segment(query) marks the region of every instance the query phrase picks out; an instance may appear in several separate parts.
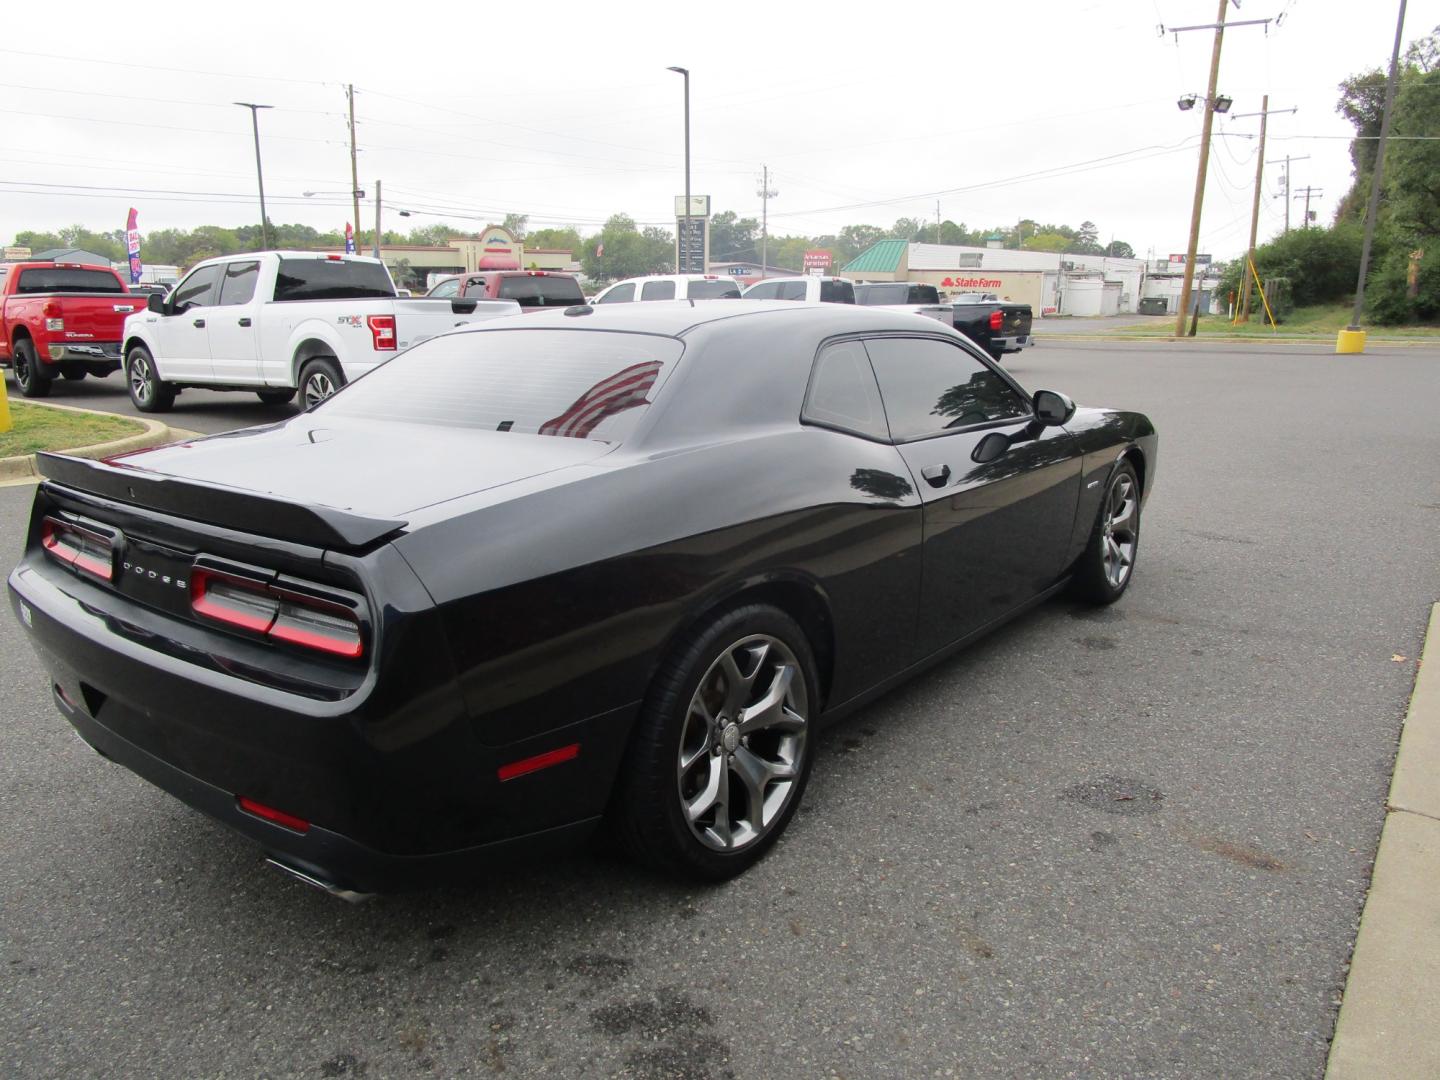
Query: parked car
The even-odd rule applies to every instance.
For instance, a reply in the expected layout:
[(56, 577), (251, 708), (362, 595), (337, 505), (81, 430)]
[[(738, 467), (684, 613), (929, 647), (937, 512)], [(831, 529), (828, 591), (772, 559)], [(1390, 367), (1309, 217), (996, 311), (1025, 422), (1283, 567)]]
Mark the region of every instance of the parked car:
[(679, 275), (659, 275), (631, 278), (614, 283), (595, 296), (594, 303), (599, 304), (682, 299), (730, 299), (742, 296), (739, 284), (733, 279), (716, 275), (683, 274)]
[(855, 305), (756, 303), (601, 306), (491, 321), (426, 341), (288, 421), (97, 462), (44, 453), (23, 560), (8, 578), (10, 602), (50, 675), (59, 712), (100, 752), (256, 841), (276, 865), (342, 895), (423, 883), (506, 852), (547, 850), (604, 829), (635, 857), (677, 875), (717, 879), (743, 872), (775, 841), (801, 801), (821, 727), (1070, 584), (1090, 602), (1114, 602), (1132, 582), (1144, 500), (1154, 484), (1157, 434), (1140, 413), (1078, 408), (1059, 392), (1026, 390), (953, 329)]
[(1002, 302), (992, 294), (957, 294), (947, 299), (954, 327), (990, 353), (996, 359), (1007, 353), (1018, 353), (1026, 345), (1032, 342), (1031, 334), (1033, 317), (1031, 305)]
[(101, 378), (120, 368), (122, 328), (130, 313), (144, 309), (146, 297), (135, 294), (111, 268), (76, 263), (22, 262), (0, 266), (0, 362), (12, 367), (19, 390), (26, 398), (47, 397), (56, 376), (75, 381), (91, 374)]
[(816, 303), (818, 302), (855, 304), (855, 292), (853, 283), (846, 279), (837, 277), (797, 276), (764, 279), (753, 284), (744, 291), (743, 298), (760, 300), (773, 299)]
[(438, 282), (426, 295), (432, 298), (475, 298), (508, 299), (516, 301), (522, 309), (577, 305), (586, 303), (583, 291), (574, 275), (535, 270), (517, 271), (478, 271), (472, 274), (456, 275)]
[(894, 311), (906, 311), (952, 325), (952, 316), (948, 307), (942, 304), (937, 289), (932, 285), (921, 283), (896, 282), (892, 283), (859, 283), (854, 286), (856, 304), (883, 308)]
[(299, 252), (267, 252), (208, 260), (197, 265), (168, 296), (149, 296), (147, 309), (126, 319), (123, 346), (130, 397), (141, 412), (170, 410), (177, 390), (187, 386), (255, 392), (263, 403), (282, 403), (294, 398), (298, 389), (307, 408), (382, 362), (425, 339), (469, 322), (517, 313), (520, 306), (513, 300), (465, 300), (399, 299), (385, 264), (372, 258)]

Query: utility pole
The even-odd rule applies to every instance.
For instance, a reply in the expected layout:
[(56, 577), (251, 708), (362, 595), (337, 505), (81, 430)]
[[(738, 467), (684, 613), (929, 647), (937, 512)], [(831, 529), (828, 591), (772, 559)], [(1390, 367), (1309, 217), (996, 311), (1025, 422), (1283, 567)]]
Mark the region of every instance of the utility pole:
[(1304, 216), (1302, 220), (1302, 228), (1308, 228), (1310, 219), (1310, 204), (1312, 196), (1315, 198), (1323, 198), (1323, 191), (1309, 186), (1296, 193), (1294, 197), (1298, 199), (1303, 195), (1305, 200), (1305, 205)]
[(266, 212), (258, 130), (258, 110), (274, 108), (268, 105), (240, 102), (234, 102), (239, 106), (249, 108), (252, 114), (252, 122), (257, 170), (257, 179), (261, 212), (262, 239), (262, 247), (268, 250), (271, 246), (269, 238), (267, 213)]
[(779, 192), (770, 188), (769, 181), (768, 166), (762, 164), (762, 186), (758, 193), (762, 199), (762, 221), (761, 278), (768, 277), (768, 199), (778, 196)]
[(1284, 230), (1287, 235), (1290, 228), (1291, 176), (1291, 162), (1308, 160), (1310, 155), (1295, 157), (1288, 155), (1284, 158), (1273, 160), (1265, 164), (1283, 164), (1285, 168), (1281, 179), (1284, 184), (1284, 193), (1274, 197), (1285, 199), (1285, 223)]
[[(693, 251), (693, 239), (691, 235), (690, 138), (690, 73), (688, 69), (672, 65), (668, 70), (682, 75), (684, 82), (684, 151), (685, 173), (685, 200), (682, 231), (688, 246), (684, 249), (688, 254)], [(676, 274), (684, 272), (681, 253), (682, 247), (677, 239)], [(700, 272), (705, 270), (703, 259)]]
[(351, 162), (352, 182), (353, 220), (358, 245), (358, 236), (361, 226), (359, 205), (360, 191), (358, 183), (358, 171), (355, 129), (354, 92), (353, 84), (348, 84), (347, 93), (349, 109), (350, 156)]
[[(1254, 198), (1253, 202), (1247, 265), (1242, 272), (1242, 300), (1238, 321), (1247, 321), (1250, 308), (1250, 289), (1253, 282), (1248, 268), (1254, 262), (1262, 190), (1264, 158), (1268, 117), (1272, 111), (1268, 106), (1268, 94), (1262, 98), (1262, 110), (1258, 113), (1233, 114), (1231, 119), (1239, 119), (1259, 115), (1261, 119)], [(1296, 108), (1273, 111), (1277, 114), (1297, 112)]]
[(1212, 131), (1226, 11), (1229, 0), (1219, 0), (1202, 131), (1199, 161), (1192, 211), (1192, 217), (1176, 329), (1176, 337), (1184, 336), (1186, 319), (1189, 314), (1194, 276), (1195, 257), (1197, 253)]
[(939, 231), (941, 226), (941, 205), (939, 200), (937, 200), (936, 209), (936, 223), (937, 227), (936, 244), (940, 243)]
[(381, 182), (378, 178), (375, 182), (375, 231), (373, 247), (373, 255), (377, 260), (381, 259), (381, 233), (382, 197)]
[(1352, 319), (1347, 329), (1352, 332), (1359, 331), (1363, 309), (1366, 280), (1380, 197), (1386, 144), (1389, 133), (1399, 71), (1398, 66), (1407, 0), (1400, 0), (1395, 40), (1385, 98), (1370, 197), (1367, 208), (1366, 223)]

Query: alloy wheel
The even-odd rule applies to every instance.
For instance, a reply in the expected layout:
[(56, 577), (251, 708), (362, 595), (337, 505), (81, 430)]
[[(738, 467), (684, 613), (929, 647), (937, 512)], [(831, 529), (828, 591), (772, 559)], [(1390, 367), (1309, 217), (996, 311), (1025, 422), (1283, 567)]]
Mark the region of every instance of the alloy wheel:
[(324, 400), (335, 393), (336, 388), (328, 373), (321, 371), (317, 371), (310, 374), (306, 379), (303, 392), (305, 408), (309, 408)]
[(1105, 577), (1112, 589), (1118, 589), (1127, 581), (1133, 567), (1138, 534), (1138, 509), (1135, 484), (1130, 476), (1122, 473), (1112, 485), (1107, 496), (1102, 542)]
[(727, 852), (739, 851), (761, 839), (781, 816), (801, 774), (808, 733), (808, 705), (805, 677), (793, 652), (778, 638), (758, 633), (728, 646), (709, 667), (694, 693), (684, 719), (677, 764), (677, 781), (683, 815), (692, 833), (710, 849)]
[(129, 380), (131, 392), (138, 404), (144, 405), (149, 403), (152, 395), (153, 388), (151, 375), (147, 359), (142, 355), (136, 354), (131, 359), (129, 371)]

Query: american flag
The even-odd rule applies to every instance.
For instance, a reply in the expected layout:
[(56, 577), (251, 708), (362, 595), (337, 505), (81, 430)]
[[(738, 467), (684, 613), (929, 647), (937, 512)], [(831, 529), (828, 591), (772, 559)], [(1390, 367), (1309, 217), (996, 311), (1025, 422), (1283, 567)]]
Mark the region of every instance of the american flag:
[(627, 367), (597, 382), (576, 400), (565, 412), (543, 424), (538, 434), (580, 438), (586, 438), (605, 418), (647, 403), (647, 395), (654, 385), (663, 363), (657, 361), (648, 361)]

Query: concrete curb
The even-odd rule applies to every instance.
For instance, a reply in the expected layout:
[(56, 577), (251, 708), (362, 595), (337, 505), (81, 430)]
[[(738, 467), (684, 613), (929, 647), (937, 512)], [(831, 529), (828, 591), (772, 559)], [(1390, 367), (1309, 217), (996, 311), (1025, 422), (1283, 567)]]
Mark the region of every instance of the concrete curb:
[[(68, 455), (92, 459), (97, 459), (138, 450), (151, 448), (190, 437), (193, 433), (171, 428), (163, 422), (139, 417), (122, 416), (123, 419), (132, 420), (143, 425), (145, 430), (134, 435), (91, 445), (65, 450)], [(0, 482), (24, 482), (36, 478), (35, 453), (0, 458)], [(24, 404), (108, 417), (122, 415), (45, 402), (28, 401)]]
[(1440, 1075), (1440, 997), (1434, 989), (1440, 985), (1440, 813), (1440, 603), (1432, 609), (1423, 655), (1400, 741), (1382, 834), (1327, 1066), (1326, 1080), (1358, 1080), (1372, 1078), (1429, 1080)]

